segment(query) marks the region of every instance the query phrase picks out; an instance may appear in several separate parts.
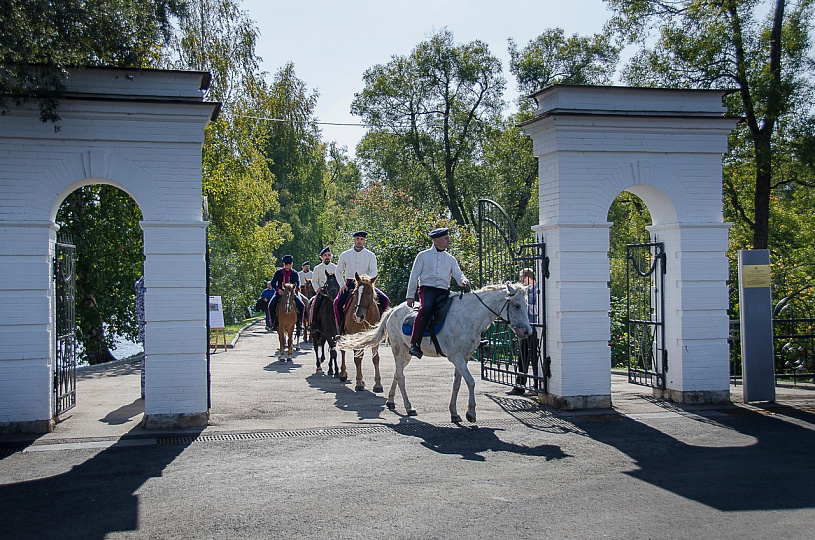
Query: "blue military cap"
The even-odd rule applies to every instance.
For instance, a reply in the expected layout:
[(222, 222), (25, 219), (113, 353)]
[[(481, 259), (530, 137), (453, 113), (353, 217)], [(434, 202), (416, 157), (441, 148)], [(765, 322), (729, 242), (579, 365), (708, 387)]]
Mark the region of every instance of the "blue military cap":
[(282, 261), (284, 264), (289, 263), (293, 263), (293, 256), (289, 254), (287, 254), (282, 257)]
[(449, 229), (445, 227), (440, 227), (442, 228), (437, 228), (433, 230), (429, 233), (430, 238), (433, 239), (439, 238), (445, 236), (449, 234)]
[(310, 261), (304, 261), (301, 266), (311, 265)]
[(368, 231), (360, 230), (358, 231), (353, 232), (352, 236), (355, 237), (360, 237), (367, 238), (368, 233), (366, 232)]
[(321, 256), (328, 252), (332, 251), (331, 250), (330, 246), (326, 246), (319, 252), (319, 256)]

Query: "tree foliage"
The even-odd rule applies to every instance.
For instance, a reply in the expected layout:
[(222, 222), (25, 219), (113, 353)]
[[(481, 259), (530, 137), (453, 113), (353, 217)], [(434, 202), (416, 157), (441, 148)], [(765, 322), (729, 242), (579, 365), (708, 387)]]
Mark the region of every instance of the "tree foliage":
[(32, 99), (39, 103), (42, 121), (59, 121), (58, 100), (64, 91), (64, 81), (67, 75), (65, 67), (102, 66), (131, 67), (145, 67), (157, 64), (159, 47), (170, 38), (172, 17), (184, 14), (185, 0), (76, 0), (68, 2), (55, 2), (48, 0), (4, 0), (0, 5), (0, 109), (4, 110), (11, 104), (19, 105)]
[(509, 39), (510, 71), (516, 78), (520, 92), (530, 94), (554, 84), (597, 85), (609, 85), (619, 60), (619, 49), (612, 44), (608, 34), (599, 34), (588, 37), (575, 34), (567, 38), (563, 29), (555, 28), (545, 31), (519, 51), (514, 39)]
[(351, 109), (372, 127), (361, 144), (358, 153), (374, 178), (387, 180), (392, 186), (408, 193), (421, 205), (427, 204), (445, 209), (459, 225), (472, 223), (472, 210), (478, 197), (488, 192), (488, 181), (473, 167), (481, 160), (483, 140), (497, 127), (503, 107), (502, 95), (505, 85), (500, 62), (483, 42), (476, 41), (456, 46), (452, 32), (443, 29), (415, 47), (409, 56), (394, 56), (389, 63), (371, 67), (363, 74), (364, 90), (356, 94)]
[[(813, 17), (813, 0), (762, 2), (758, 0), (671, 0), (606, 0), (615, 13), (608, 25), (625, 42), (638, 43), (643, 46), (624, 71), (624, 79), (628, 84), (688, 88), (731, 88), (736, 91), (727, 101), (729, 112), (746, 120), (731, 141), (747, 147), (731, 146), (731, 162), (750, 160), (752, 175), (725, 174), (725, 197), (735, 215), (752, 230), (752, 248), (767, 249), (770, 238), (769, 222), (774, 194), (781, 186), (796, 179), (780, 176), (781, 149), (792, 133), (784, 128), (802, 124), (801, 119), (810, 115), (813, 65), (808, 55), (811, 44), (810, 33)], [(657, 32), (657, 40), (651, 47), (646, 40), (652, 30)], [(758, 16), (759, 8), (766, 8), (769, 12), (763, 19)]]
[(117, 335), (136, 340), (137, 324), (134, 300), (134, 284), (141, 275), (143, 266), (143, 241), (140, 227), (141, 213), (135, 201), (124, 192), (110, 185), (92, 185), (77, 189), (68, 196), (59, 209), (56, 220), (60, 227), (60, 233), (67, 232), (76, 246), (76, 295), (77, 337), (84, 350), (84, 356), (91, 365), (115, 359), (108, 349), (114, 346)]
[(276, 219), (280, 206), (266, 149), (271, 135), (259, 119), (274, 114), (275, 96), (264, 79), (255, 50), (258, 32), (253, 22), (234, 0), (194, 0), (190, 5), (189, 15), (181, 22), (179, 31), (166, 50), (166, 64), (173, 68), (211, 71), (213, 77), (207, 97), (223, 102), (223, 113), (206, 128), (202, 159), (203, 192), (207, 199), (209, 212), (210, 274), (210, 292), (222, 296), (226, 321), (240, 320), (274, 270), (274, 249), (291, 236), (290, 228)]

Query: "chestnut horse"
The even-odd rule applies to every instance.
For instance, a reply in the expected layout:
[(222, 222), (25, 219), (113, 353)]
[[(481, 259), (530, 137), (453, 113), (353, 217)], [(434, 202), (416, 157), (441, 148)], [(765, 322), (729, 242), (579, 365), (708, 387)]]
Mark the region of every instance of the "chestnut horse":
[[(377, 277), (371, 278), (365, 274), (361, 276), (355, 272), (356, 286), (345, 314), (345, 325), (343, 335), (350, 335), (370, 329), (380, 322), (380, 313), (374, 284)], [(378, 342), (370, 345), (375, 373), (375, 383), (372, 390), (377, 393), (383, 392), (379, 365), (380, 360)], [(363, 348), (355, 348), (353, 352), (356, 369), (356, 380), (355, 391), (363, 391), (365, 387), (362, 372)], [(345, 350), (341, 350), (341, 357), (340, 380), (344, 382), (347, 378), (345, 355)]]
[(294, 330), (296, 326), (298, 316), (295, 298), (297, 291), (293, 283), (285, 283), (282, 287), (281, 297), (277, 307), (278, 335), (280, 344), (280, 348), (277, 355), (284, 361), (292, 361), (293, 338)]

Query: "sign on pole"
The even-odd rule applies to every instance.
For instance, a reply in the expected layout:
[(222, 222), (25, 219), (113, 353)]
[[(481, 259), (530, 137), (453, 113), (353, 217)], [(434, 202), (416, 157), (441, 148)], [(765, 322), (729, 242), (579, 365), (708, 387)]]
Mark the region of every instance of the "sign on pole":
[(743, 383), (743, 397), (745, 402), (760, 401), (775, 401), (775, 375), (774, 366), (771, 285), (771, 272), (769, 250), (738, 250), (740, 328)]
[(209, 296), (209, 307), (210, 329), (224, 329), (225, 327), (224, 319), (221, 296)]

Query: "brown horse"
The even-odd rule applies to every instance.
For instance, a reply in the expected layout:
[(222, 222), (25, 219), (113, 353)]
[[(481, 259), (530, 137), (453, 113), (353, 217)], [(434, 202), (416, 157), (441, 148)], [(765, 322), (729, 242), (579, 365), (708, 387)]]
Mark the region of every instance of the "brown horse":
[(277, 307), (278, 335), (280, 344), (280, 348), (277, 355), (284, 361), (292, 361), (293, 336), (298, 316), (295, 298), (297, 291), (293, 283), (287, 283), (282, 286), (281, 297)]
[[(344, 335), (352, 334), (370, 329), (380, 321), (380, 313), (374, 284), (377, 277), (371, 278), (367, 275), (360, 275), (355, 273), (356, 286), (353, 294), (348, 297), (350, 301), (345, 314), (345, 322)], [(356, 382), (355, 391), (364, 391), (365, 385), (362, 374), (362, 367), (363, 349), (355, 349), (353, 353), (356, 367)], [(375, 383), (373, 389), (375, 393), (383, 392), (379, 366), (378, 344), (371, 346), (372, 360), (375, 371)], [(340, 381), (347, 381), (347, 375), (345, 357), (345, 350), (341, 350), (341, 356)]]
[(305, 278), (305, 283), (300, 285), (299, 292), (302, 300), (307, 309), (305, 309), (303, 325), (303, 342), (308, 342), (311, 338), (309, 330), (309, 327), (311, 323), (309, 316), (310, 309), (307, 308), (310, 304), (310, 299), (314, 297), (316, 293), (315, 292), (312, 285), (312, 279)]

